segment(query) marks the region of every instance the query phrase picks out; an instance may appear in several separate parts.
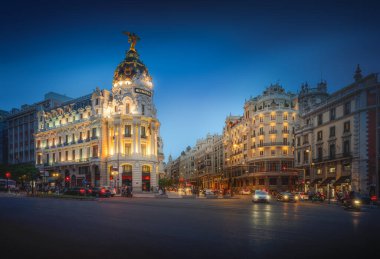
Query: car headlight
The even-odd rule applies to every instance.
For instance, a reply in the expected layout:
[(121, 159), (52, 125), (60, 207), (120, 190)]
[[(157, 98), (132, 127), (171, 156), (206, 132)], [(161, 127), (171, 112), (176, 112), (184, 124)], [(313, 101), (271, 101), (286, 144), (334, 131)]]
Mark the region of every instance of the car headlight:
[(269, 201), (270, 197), (268, 194), (266, 197)]
[(259, 198), (258, 195), (254, 195), (254, 199), (258, 200), (257, 199)]
[(354, 200), (354, 204), (360, 204), (362, 202), (359, 200)]
[(297, 196), (295, 196), (295, 200), (299, 200), (299, 197)]
[(289, 198), (287, 194), (286, 196), (285, 194), (284, 199), (288, 199)]

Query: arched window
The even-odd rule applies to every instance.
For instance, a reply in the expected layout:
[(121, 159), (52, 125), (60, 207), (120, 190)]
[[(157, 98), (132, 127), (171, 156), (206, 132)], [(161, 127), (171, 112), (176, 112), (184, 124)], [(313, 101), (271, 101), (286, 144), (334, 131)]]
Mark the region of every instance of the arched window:
[(145, 173), (150, 173), (150, 166), (146, 165), (143, 165), (142, 168), (142, 172)]

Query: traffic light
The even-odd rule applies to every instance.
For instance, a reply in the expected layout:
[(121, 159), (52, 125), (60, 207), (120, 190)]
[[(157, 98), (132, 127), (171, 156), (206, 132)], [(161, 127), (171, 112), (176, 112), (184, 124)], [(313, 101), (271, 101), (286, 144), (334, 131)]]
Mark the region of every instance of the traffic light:
[(70, 181), (70, 177), (68, 176), (66, 176), (65, 179), (66, 182), (69, 182)]
[(286, 165), (283, 165), (282, 167), (282, 171), (286, 171), (287, 168)]
[(6, 172), (5, 175), (8, 180), (11, 176), (11, 173), (10, 172)]

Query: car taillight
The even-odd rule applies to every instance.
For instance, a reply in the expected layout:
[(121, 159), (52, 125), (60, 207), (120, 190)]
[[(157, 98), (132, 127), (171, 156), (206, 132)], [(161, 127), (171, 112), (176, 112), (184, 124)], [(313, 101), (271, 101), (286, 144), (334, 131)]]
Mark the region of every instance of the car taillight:
[(89, 193), (92, 193), (92, 190), (88, 190)]
[(101, 192), (104, 193), (105, 193), (105, 189), (102, 189)]
[(84, 189), (80, 189), (80, 192), (83, 193), (86, 191)]

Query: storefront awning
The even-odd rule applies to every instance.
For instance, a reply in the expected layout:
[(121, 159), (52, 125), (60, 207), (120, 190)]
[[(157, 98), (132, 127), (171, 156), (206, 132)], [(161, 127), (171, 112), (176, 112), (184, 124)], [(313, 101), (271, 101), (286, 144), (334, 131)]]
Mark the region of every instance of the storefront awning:
[(313, 180), (310, 184), (312, 186), (316, 184), (319, 184), (322, 180), (322, 178), (317, 178)]
[(334, 186), (336, 186), (346, 183), (350, 183), (351, 181), (351, 176), (347, 175), (349, 176), (341, 176), (334, 184)]
[(329, 184), (331, 184), (335, 179), (335, 177), (328, 177), (324, 179), (319, 186), (321, 187), (326, 186)]

